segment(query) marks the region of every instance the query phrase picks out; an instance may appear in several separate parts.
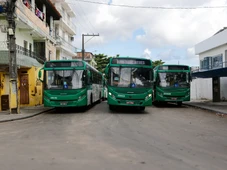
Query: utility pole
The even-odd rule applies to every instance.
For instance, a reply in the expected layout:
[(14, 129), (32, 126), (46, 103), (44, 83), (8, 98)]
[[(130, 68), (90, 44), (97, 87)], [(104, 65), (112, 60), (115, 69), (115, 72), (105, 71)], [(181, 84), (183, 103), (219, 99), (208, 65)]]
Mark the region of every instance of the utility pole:
[(82, 60), (84, 60), (85, 49), (84, 48), (84, 37), (87, 36), (94, 36), (92, 37), (97, 36), (99, 36), (99, 34), (82, 34)]
[(14, 14), (15, 16), (15, 4), (17, 0), (7, 0), (7, 16), (8, 26), (7, 37), (9, 45), (8, 47), (9, 51), (9, 65), (10, 89), (9, 95), (10, 107), (10, 113), (19, 113), (18, 101), (18, 97), (17, 78), (18, 78), (17, 71), (16, 51), (16, 41), (15, 32), (16, 26), (15, 19)]

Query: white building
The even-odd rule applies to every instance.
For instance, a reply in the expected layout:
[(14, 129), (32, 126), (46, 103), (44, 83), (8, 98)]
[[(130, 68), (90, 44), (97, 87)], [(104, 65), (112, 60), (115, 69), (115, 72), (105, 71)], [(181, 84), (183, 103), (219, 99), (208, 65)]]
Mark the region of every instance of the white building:
[(226, 79), (227, 74), (223, 73), (227, 66), (227, 28), (225, 27), (219, 31), (211, 37), (195, 45), (195, 51), (196, 55), (199, 55), (200, 63), (200, 72), (198, 77), (204, 77), (202, 78), (193, 79), (191, 86), (191, 99), (202, 100), (211, 100), (216, 101), (221, 100), (219, 101), (226, 100), (227, 98), (227, 77)]
[(54, 20), (55, 30), (54, 28), (53, 32), (56, 36), (57, 44), (56, 48), (57, 46), (56, 58), (59, 59), (72, 59), (72, 57), (76, 56), (77, 49), (76, 48), (73, 44), (72, 42), (74, 41), (74, 37), (76, 34), (76, 28), (74, 24), (72, 19), (75, 17), (75, 14), (71, 8), (68, 4), (66, 0), (51, 0), (55, 6), (58, 11), (60, 12), (61, 16), (62, 16), (60, 20)]

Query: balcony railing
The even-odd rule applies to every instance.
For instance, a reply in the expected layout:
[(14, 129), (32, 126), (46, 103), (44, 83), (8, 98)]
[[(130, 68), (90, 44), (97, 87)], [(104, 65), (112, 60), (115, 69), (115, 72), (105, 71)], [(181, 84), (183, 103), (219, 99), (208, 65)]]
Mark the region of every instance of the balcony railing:
[[(48, 16), (39, 9), (36, 7), (34, 8), (29, 0), (24, 0), (26, 1), (18, 1), (17, 5), (18, 9), (18, 12), (22, 15), (24, 15), (28, 17), (28, 20), (34, 21), (33, 22), (35, 25), (36, 29), (40, 28), (47, 34), (54, 38), (55, 37), (54, 28), (51, 28), (48, 22), (46, 22), (45, 18), (48, 17)], [(34, 15), (30, 14), (33, 13)], [(23, 19), (26, 20), (26, 18)]]
[(223, 62), (217, 62), (210, 65), (203, 66), (199, 68), (192, 71), (193, 72), (205, 71), (212, 70), (216, 69), (225, 68), (227, 67), (227, 61)]
[(57, 45), (62, 46), (66, 49), (68, 49), (70, 52), (75, 53), (77, 52), (77, 48), (73, 46), (70, 42), (68, 42), (61, 37), (60, 36), (56, 36), (56, 39)]
[(71, 22), (67, 19), (67, 21), (64, 17), (63, 19), (63, 23), (64, 21), (75, 33), (76, 31), (76, 26)]
[(16, 44), (16, 48), (17, 54), (21, 54), (25, 56), (29, 56), (28, 57), (36, 59), (39, 63), (43, 64), (46, 60), (46, 57), (45, 56), (41, 56), (36, 53), (29, 50), (21, 46), (17, 45)]

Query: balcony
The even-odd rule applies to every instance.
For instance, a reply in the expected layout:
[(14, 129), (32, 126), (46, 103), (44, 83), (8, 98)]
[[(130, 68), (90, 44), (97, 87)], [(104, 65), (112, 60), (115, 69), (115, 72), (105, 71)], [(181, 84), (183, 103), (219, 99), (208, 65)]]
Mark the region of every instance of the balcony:
[[(54, 19), (60, 19), (60, 15), (56, 9), (49, 4), (49, 0), (43, 1), (44, 0), (36, 1), (35, 7), (32, 6), (35, 6), (31, 4), (29, 0), (24, 1), (18, 0), (17, 2), (17, 6), (16, 10), (17, 16), (16, 23), (17, 21), (17, 27), (24, 31), (30, 32), (33, 31), (34, 38), (37, 39), (43, 38), (47, 37), (47, 38), (52, 40), (52, 42), (55, 35), (53, 32), (53, 28), (50, 27), (51, 23), (50, 19), (51, 15)], [(48, 9), (45, 14), (39, 9), (41, 9), (44, 4)]]
[(75, 56), (77, 51), (77, 48), (72, 45), (72, 43), (68, 42), (61, 37), (59, 36), (56, 37), (57, 49), (63, 48), (61, 49), (63, 49), (69, 53), (71, 54), (69, 55)]
[(68, 33), (72, 35), (76, 35), (76, 26), (72, 23), (68, 21), (66, 21), (66, 19), (61, 18), (61, 20), (59, 21), (55, 21), (55, 22), (56, 25), (60, 25), (61, 27), (62, 28), (68, 32)]
[[(37, 54), (34, 52), (28, 50), (18, 45), (16, 45), (16, 51), (17, 65), (21, 67), (27, 67), (38, 66), (42, 66), (42, 65), (45, 61), (45, 56), (41, 57)], [(7, 50), (1, 50), (0, 53), (0, 65), (3, 65), (8, 66), (9, 62), (9, 51)]]

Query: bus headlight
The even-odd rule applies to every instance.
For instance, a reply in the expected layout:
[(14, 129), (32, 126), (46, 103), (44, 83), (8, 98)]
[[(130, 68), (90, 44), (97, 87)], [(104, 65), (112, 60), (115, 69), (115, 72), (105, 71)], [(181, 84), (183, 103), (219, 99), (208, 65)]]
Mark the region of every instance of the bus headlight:
[(145, 99), (147, 100), (148, 99), (152, 97), (152, 94), (148, 94)]
[(116, 99), (116, 98), (110, 91), (109, 94), (112, 98)]
[(79, 98), (79, 100), (85, 97), (87, 95), (85, 94), (80, 96), (79, 96), (78, 100)]

